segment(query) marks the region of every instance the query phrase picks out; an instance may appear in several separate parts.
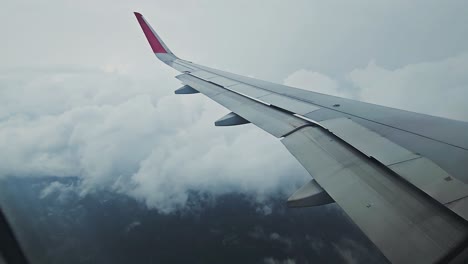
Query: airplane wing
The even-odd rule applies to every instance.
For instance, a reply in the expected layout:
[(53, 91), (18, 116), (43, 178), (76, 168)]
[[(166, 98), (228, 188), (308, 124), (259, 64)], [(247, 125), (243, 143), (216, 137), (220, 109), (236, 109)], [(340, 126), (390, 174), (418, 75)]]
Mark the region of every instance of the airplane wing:
[(301, 188), (288, 199), (289, 206), (314, 206), (336, 202), (391, 262), (404, 263), (461, 262), (468, 256), (468, 184), (468, 123), (401, 110), (318, 93), (246, 77), (196, 64), (176, 57), (151, 27), (141, 14), (134, 13), (156, 57), (182, 74), (175, 77), (185, 85), (174, 92), (178, 94), (202, 93), (233, 112), (214, 122), (218, 126), (238, 125), (250, 122), (279, 139), (310, 174), (314, 178)]

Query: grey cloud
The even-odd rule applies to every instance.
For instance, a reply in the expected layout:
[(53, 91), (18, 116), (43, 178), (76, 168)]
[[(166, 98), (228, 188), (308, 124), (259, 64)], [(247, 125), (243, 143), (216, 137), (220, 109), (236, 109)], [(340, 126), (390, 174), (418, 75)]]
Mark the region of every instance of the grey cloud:
[(322, 238), (318, 237), (311, 237), (311, 236), (307, 234), (306, 236), (306, 240), (309, 241), (309, 244), (313, 251), (314, 250), (316, 252), (320, 252), (325, 246), (324, 240)]
[(267, 204), (264, 204), (262, 205), (258, 207), (257, 206), (256, 212), (258, 212), (264, 215), (270, 215), (272, 212), (273, 211), (272, 206), (271, 206)]
[(278, 243), (285, 247), (288, 250), (292, 248), (293, 247), (293, 243), (291, 238), (284, 236), (283, 236), (276, 232), (273, 232), (269, 234), (265, 232), (264, 228), (261, 226), (255, 226), (252, 231), (249, 232), (249, 236), (256, 239), (263, 240), (270, 240)]
[(266, 264), (295, 264), (296, 262), (295, 260), (290, 258), (282, 259), (278, 259), (271, 257), (266, 257), (268, 258), (264, 258), (263, 261)]
[(249, 236), (256, 239), (265, 239), (267, 237), (265, 232), (262, 226), (255, 226), (253, 230), (250, 233), (249, 231)]
[[(333, 246), (336, 252), (342, 257), (344, 262), (349, 264), (353, 264), (360, 263), (360, 259), (365, 256), (371, 256), (369, 253), (369, 249), (367, 248), (355, 241), (347, 238), (342, 238), (339, 242), (335, 243), (332, 243)], [(377, 263), (376, 259), (374, 262)]]
[(355, 264), (359, 263), (357, 259), (354, 257), (352, 249), (347, 249), (341, 248), (337, 246), (335, 248), (339, 255), (343, 258), (344, 262), (344, 263), (351, 264)]
[(292, 240), (290, 238), (282, 236), (275, 232), (270, 234), (269, 238), (274, 241), (277, 241), (284, 245), (287, 249), (291, 249), (293, 245), (292, 242)]
[(126, 234), (127, 233), (131, 231), (141, 225), (141, 222), (137, 221), (135, 221), (131, 222), (125, 229)]
[(70, 184), (64, 184), (57, 181), (54, 181), (47, 186), (41, 190), (39, 197), (43, 199), (52, 195), (55, 195), (56, 199), (61, 202), (65, 202), (69, 199), (71, 199), (77, 196), (78, 192), (78, 190), (77, 186)]

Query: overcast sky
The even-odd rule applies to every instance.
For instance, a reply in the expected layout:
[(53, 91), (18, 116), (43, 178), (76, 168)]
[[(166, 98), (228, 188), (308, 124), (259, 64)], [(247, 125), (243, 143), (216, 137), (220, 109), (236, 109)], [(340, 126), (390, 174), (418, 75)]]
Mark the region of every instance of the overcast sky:
[(410, 110), (467, 121), (468, 75), (468, 1), (197, 1), (65, 1), (51, 0), (46, 3), (20, 0), (2, 3), (0, 14), (0, 135), (0, 177), (77, 176), (83, 180), (79, 190), (82, 194), (104, 188), (130, 195), (163, 212), (170, 212), (185, 205), (187, 189), (195, 189), (219, 194), (235, 190), (252, 193), (261, 201), (268, 194), (279, 190), (287, 195), (311, 177), (276, 139), (251, 125), (228, 128), (215, 128), (213, 122), (228, 111), (200, 95), (175, 96), (172, 91), (181, 85), (174, 77), (178, 73), (155, 59), (132, 12), (141, 11), (172, 51), (180, 57), (200, 64), (293, 86)]

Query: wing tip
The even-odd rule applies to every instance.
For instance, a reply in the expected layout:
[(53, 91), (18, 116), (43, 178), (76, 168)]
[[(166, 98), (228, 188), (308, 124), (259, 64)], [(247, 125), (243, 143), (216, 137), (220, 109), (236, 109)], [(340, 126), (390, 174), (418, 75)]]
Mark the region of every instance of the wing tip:
[(168, 48), (164, 45), (162, 41), (157, 35), (151, 27), (144, 18), (141, 13), (137, 12), (133, 12), (144, 33), (152, 49), (155, 54), (168, 53), (170, 53)]

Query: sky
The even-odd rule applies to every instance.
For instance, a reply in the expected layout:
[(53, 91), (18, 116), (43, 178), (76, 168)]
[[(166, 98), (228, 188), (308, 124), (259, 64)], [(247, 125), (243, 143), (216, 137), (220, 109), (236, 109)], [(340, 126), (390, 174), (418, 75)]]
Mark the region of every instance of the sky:
[[(162, 213), (169, 213), (186, 209), (189, 190), (197, 190), (217, 196), (235, 191), (250, 194), (257, 203), (264, 201), (273, 193), (288, 197), (296, 188), (309, 180), (310, 176), (276, 139), (252, 125), (224, 128), (214, 127), (213, 122), (229, 111), (200, 95), (176, 96), (172, 92), (182, 85), (173, 77), (179, 73), (156, 60), (132, 12), (141, 12), (177, 56), (204, 65), (240, 74), (306, 89), (459, 120), (468, 121), (468, 74), (468, 1), (236, 1), (62, 1), (54, 0), (43, 2), (19, 0), (2, 3), (0, 14), (0, 136), (0, 178), (78, 177), (80, 183), (72, 190), (82, 197), (100, 191), (110, 191), (133, 198)], [(55, 191), (68, 192), (70, 187), (58, 181), (44, 188), (44, 193)]]

